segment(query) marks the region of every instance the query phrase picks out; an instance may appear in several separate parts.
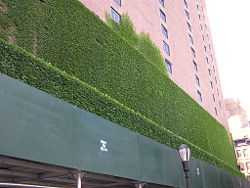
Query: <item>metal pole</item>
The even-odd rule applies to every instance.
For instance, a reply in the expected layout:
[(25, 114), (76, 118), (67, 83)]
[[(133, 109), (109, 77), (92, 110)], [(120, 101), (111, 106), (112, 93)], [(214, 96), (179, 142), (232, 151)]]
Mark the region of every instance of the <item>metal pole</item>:
[(82, 182), (82, 177), (86, 174), (83, 172), (79, 172), (81, 171), (77, 172), (73, 174), (77, 181), (77, 188), (81, 188)]
[(81, 188), (81, 180), (82, 176), (81, 173), (78, 173), (77, 176), (77, 188)]
[(142, 188), (145, 187), (143, 186), (147, 184), (145, 183), (139, 183), (135, 184), (136, 188)]
[(191, 188), (190, 184), (190, 180), (189, 171), (190, 171), (189, 166), (189, 161), (183, 161), (183, 168), (185, 175), (185, 183), (186, 187), (185, 185), (186, 188)]
[(190, 188), (190, 180), (189, 171), (185, 171), (185, 180), (186, 188)]

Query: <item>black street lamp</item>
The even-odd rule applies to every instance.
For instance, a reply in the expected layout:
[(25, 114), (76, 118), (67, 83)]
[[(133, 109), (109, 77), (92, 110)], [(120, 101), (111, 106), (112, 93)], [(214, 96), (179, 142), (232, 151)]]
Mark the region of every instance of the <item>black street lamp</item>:
[(190, 149), (187, 145), (183, 144), (179, 147), (179, 154), (181, 158), (183, 166), (183, 169), (185, 174), (185, 178), (186, 188), (190, 188), (190, 180), (189, 171), (190, 171), (189, 167), (190, 153)]

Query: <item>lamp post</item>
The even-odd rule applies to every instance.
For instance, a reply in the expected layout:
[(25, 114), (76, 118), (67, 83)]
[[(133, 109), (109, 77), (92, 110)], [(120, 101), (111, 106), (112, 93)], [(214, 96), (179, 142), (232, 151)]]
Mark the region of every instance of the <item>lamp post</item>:
[(179, 147), (179, 154), (181, 158), (183, 166), (183, 168), (185, 175), (185, 180), (186, 188), (190, 188), (190, 180), (189, 171), (190, 171), (189, 167), (190, 153), (190, 149), (187, 145), (183, 144)]

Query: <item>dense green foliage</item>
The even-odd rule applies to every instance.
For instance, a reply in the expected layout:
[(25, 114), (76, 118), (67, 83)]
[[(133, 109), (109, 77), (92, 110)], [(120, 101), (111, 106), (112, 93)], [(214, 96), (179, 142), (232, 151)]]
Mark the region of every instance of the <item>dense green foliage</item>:
[(162, 72), (166, 71), (164, 63), (163, 64), (164, 60), (159, 50), (156, 46), (151, 40), (149, 35), (144, 33), (137, 35), (133, 24), (128, 15), (122, 15), (121, 21), (122, 22), (118, 23), (112, 20), (108, 14), (106, 16), (106, 21), (109, 26), (121, 36), (126, 40), (132, 44), (142, 55), (158, 67)]
[(1, 0), (9, 7), (7, 12), (1, 12), (1, 13), (4, 17), (4, 18), (3, 22), (1, 19), (0, 25), (7, 29), (4, 30), (7, 31), (7, 35), (10, 35), (9, 31), (13, 28), (17, 28), (15, 29), (15, 33), (16, 43), (28, 50), (34, 52), (34, 43), (36, 40), (37, 35), (38, 37), (38, 32), (40, 28), (38, 26), (40, 22), (39, 18), (41, 18), (42, 11), (40, 11), (40, 3), (36, 3), (39, 1), (29, 0), (22, 1), (16, 0)]
[(133, 24), (128, 15), (125, 15), (127, 14), (121, 16), (121, 22), (119, 23), (116, 22), (111, 19), (109, 14), (106, 14), (106, 22), (108, 26), (109, 26), (121, 36), (126, 40), (132, 44), (133, 46), (137, 46), (136, 45), (138, 41), (138, 35), (137, 35)]
[[(17, 26), (16, 43), (22, 47), (51, 63), (53, 67), (31, 57), (20, 51), (2, 43), (1, 52), (0, 71), (56, 96), (62, 99), (140, 133), (176, 149), (181, 143), (185, 142), (190, 145), (194, 156), (236, 174), (238, 173), (232, 146), (227, 136), (224, 128), (189, 96), (169, 79), (166, 72), (162, 72), (158, 66), (140, 53), (127, 41), (111, 29), (76, 0), (48, 0), (44, 3), (36, 0), (4, 0), (10, 9), (7, 14), (10, 24)], [(20, 14), (23, 9), (27, 10), (27, 14)], [(62, 73), (59, 69), (67, 72)]]

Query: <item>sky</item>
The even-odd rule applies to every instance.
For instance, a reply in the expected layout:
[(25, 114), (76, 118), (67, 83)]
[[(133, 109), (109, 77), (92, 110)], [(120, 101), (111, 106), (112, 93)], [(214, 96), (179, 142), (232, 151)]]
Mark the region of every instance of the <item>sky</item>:
[(232, 98), (230, 97), (238, 98), (240, 101), (242, 106), (246, 109), (248, 113), (248, 117), (250, 118), (250, 72), (250, 4), (250, 0), (206, 0), (207, 9), (214, 47), (217, 61), (224, 98)]

